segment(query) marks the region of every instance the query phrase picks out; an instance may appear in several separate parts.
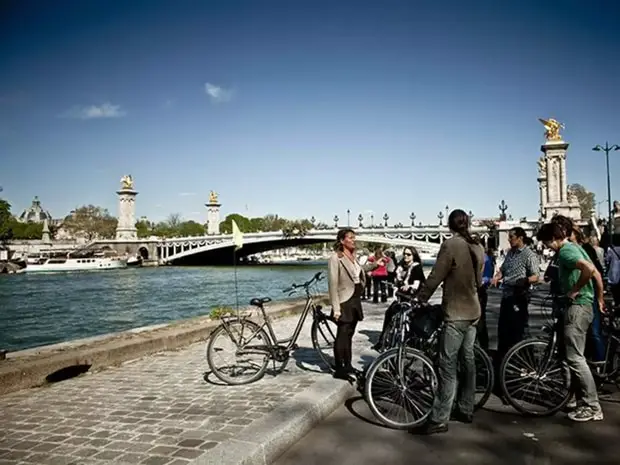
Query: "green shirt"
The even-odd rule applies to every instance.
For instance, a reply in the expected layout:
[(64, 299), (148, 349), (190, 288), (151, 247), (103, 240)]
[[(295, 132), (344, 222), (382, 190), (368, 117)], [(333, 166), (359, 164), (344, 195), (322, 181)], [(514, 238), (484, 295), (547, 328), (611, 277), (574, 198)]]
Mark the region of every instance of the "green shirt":
[[(580, 259), (592, 263), (586, 252), (579, 246), (572, 243), (566, 243), (559, 249), (558, 256), (559, 280), (562, 291), (565, 295), (572, 289), (579, 279), (581, 274), (580, 270), (576, 268), (576, 264)], [(591, 279), (587, 284), (581, 288), (577, 297), (575, 298), (574, 303), (584, 305), (591, 305), (594, 301), (594, 288)]]

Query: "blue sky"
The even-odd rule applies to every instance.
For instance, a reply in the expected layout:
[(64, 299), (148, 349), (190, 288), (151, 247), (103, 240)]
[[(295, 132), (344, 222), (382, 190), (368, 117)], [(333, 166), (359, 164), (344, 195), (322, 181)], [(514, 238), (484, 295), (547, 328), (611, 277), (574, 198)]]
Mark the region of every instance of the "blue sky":
[[(536, 162), (544, 133), (537, 117), (555, 117), (566, 124), (569, 182), (579, 182), (606, 200), (605, 157), (590, 150), (595, 143), (620, 142), (620, 34), (616, 25), (620, 10), (612, 1), (515, 2), (457, 1), (186, 1), (10, 1), (0, 6), (0, 185), (18, 213), (37, 195), (56, 218), (82, 204), (93, 203), (117, 211), (115, 191), (123, 174), (133, 174), (139, 193), (136, 213), (158, 221), (177, 211), (185, 218), (205, 221), (209, 189), (219, 192), (223, 215), (233, 212), (256, 216), (274, 212), (286, 217), (346, 218), (346, 210), (381, 216), (387, 211), (394, 220), (406, 222), (411, 210), (423, 222), (435, 222), (444, 205), (472, 210), (476, 216), (495, 216), (500, 199), (505, 199), (513, 216), (537, 216), (538, 198)], [(620, 199), (620, 154), (612, 155), (612, 192)]]

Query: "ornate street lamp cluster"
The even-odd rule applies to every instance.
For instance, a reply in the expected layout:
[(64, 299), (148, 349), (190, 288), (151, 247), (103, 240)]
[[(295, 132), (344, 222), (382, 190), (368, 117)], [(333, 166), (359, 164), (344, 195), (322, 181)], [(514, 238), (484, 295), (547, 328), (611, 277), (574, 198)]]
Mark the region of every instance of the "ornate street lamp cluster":
[(611, 196), (610, 168), (609, 165), (609, 152), (614, 151), (620, 150), (620, 146), (614, 144), (610, 146), (607, 141), (604, 147), (600, 145), (596, 145), (592, 150), (597, 152), (601, 151), (605, 152), (606, 160), (607, 193), (608, 213), (608, 223), (609, 227), (608, 231), (611, 231), (613, 227), (613, 210)]

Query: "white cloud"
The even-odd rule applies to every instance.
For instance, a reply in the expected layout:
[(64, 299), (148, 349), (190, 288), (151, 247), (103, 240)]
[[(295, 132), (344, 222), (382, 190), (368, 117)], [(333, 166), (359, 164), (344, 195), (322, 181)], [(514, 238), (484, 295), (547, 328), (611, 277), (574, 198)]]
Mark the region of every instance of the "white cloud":
[(179, 196), (185, 197), (188, 196), (194, 196), (197, 194), (194, 192), (183, 192), (179, 193)]
[(224, 102), (229, 101), (232, 97), (233, 92), (222, 87), (207, 82), (205, 85), (205, 92), (213, 102)]
[(115, 105), (107, 102), (100, 105), (80, 106), (75, 106), (60, 115), (61, 117), (88, 120), (88, 119), (111, 118), (116, 118), (126, 116), (126, 111), (123, 110), (120, 105)]

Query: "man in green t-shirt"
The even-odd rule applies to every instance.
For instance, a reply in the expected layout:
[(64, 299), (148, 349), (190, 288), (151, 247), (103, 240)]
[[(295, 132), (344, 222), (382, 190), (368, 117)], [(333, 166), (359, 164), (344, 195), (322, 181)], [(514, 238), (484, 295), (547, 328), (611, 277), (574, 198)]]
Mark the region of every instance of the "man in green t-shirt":
[[(562, 294), (569, 298), (571, 302), (564, 316), (564, 332), (566, 359), (568, 365), (575, 378), (580, 384), (582, 396), (580, 400), (580, 404), (575, 411), (569, 413), (569, 418), (574, 421), (583, 422), (594, 420), (602, 420), (603, 416), (594, 379), (584, 354), (588, 330), (593, 320), (593, 305), (595, 297), (592, 279), (597, 280), (597, 286), (601, 286), (599, 273), (595, 273), (596, 269), (583, 249), (577, 245), (568, 241), (562, 228), (557, 223), (549, 223), (542, 226), (537, 235), (537, 239), (556, 252), (558, 265), (560, 286)], [(602, 312), (604, 308), (602, 295), (597, 298)]]

